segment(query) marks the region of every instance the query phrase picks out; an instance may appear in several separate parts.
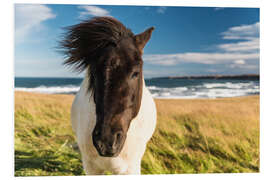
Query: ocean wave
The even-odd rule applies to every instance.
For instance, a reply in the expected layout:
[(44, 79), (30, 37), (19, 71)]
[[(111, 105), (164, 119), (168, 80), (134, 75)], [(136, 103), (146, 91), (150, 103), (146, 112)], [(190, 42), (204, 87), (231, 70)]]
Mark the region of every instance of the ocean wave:
[[(162, 87), (151, 85), (153, 86), (147, 86), (151, 93), (154, 98), (165, 99), (163, 98), (184, 99), (208, 98), (236, 97), (239, 96), (244, 96), (254, 94), (259, 94), (260, 89), (258, 83), (251, 82), (241, 83), (235, 83), (227, 82), (225, 83), (203, 83), (195, 85), (191, 85), (183, 87)], [(30, 88), (24, 87), (15, 87), (15, 91), (19, 91), (34, 92), (50, 94), (74, 94), (78, 92), (80, 88), (79, 86), (71, 85), (66, 85), (62, 86), (42, 86)]]
[(227, 82), (225, 83), (206, 83), (198, 85), (193, 86), (179, 87), (170, 88), (164, 87), (160, 87), (152, 86), (148, 87), (151, 93), (154, 98), (162, 99), (166, 98), (179, 99), (186, 99), (207, 98), (215, 98), (232, 97), (236, 97), (257, 94), (259, 94), (260, 89), (258, 84), (252, 82), (242, 83), (235, 83)]
[(225, 88), (238, 89), (245, 88), (251, 86), (255, 85), (254, 84), (253, 82), (243, 83), (235, 83), (228, 82), (224, 83), (205, 83), (203, 86), (209, 89), (214, 88)]
[(41, 86), (32, 88), (20, 87), (16, 87), (15, 90), (18, 91), (35, 92), (50, 94), (73, 94), (79, 91), (80, 87), (78, 86), (68, 85), (70, 86), (53, 86), (49, 87), (45, 86)]

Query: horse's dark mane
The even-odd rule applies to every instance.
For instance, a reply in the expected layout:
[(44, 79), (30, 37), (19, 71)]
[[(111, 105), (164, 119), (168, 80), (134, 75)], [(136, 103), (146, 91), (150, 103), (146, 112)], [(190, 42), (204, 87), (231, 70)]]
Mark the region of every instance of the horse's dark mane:
[(115, 19), (111, 17), (95, 17), (89, 20), (86, 20), (76, 25), (72, 26), (66, 28), (66, 32), (63, 39), (60, 43), (60, 46), (66, 56), (64, 63), (66, 65), (74, 65), (75, 69), (80, 72), (84, 70), (89, 67), (89, 71), (90, 85), (89, 89), (93, 87), (94, 83), (95, 70), (97, 61), (104, 53), (104, 49), (109, 45), (115, 45), (122, 39), (126, 37), (133, 37), (134, 35), (131, 30), (126, 28), (122, 23)]

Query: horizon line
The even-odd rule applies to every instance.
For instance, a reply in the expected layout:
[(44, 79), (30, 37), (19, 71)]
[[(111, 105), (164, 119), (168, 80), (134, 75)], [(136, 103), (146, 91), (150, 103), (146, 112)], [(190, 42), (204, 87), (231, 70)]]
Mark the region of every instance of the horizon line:
[[(144, 78), (147, 79), (158, 78), (162, 78), (179, 77), (210, 77), (221, 76), (219, 77), (226, 76), (252, 76), (250, 75), (260, 76), (260, 73), (249, 73), (247, 74), (215, 74), (209, 75), (211, 74), (205, 75), (176, 75), (170, 76), (172, 75), (164, 76), (150, 77)], [(14, 76), (14, 78), (72, 78), (83, 79), (84, 77), (85, 76), (81, 77), (62, 77), (64, 76), (56, 77), (40, 76)]]

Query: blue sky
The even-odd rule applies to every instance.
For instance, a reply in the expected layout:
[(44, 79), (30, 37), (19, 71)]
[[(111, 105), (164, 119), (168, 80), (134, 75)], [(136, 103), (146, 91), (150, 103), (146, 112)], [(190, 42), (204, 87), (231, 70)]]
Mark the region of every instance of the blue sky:
[(119, 20), (136, 34), (142, 32), (147, 28), (153, 26), (156, 28), (152, 35), (151, 39), (145, 48), (143, 57), (144, 61), (144, 74), (146, 78), (152, 77), (169, 76), (202, 75), (259, 73), (259, 33), (260, 29), (259, 20), (259, 8), (233, 8), (177, 7), (139, 6), (107, 6), (73, 5), (29, 5), (17, 4), (15, 7), (15, 77), (82, 77), (84, 73), (80, 74), (72, 72), (69, 68), (62, 66), (63, 56), (56, 51), (57, 43), (60, 39), (63, 32), (62, 28), (68, 26), (79, 23), (81, 20), (95, 16), (113, 16)]

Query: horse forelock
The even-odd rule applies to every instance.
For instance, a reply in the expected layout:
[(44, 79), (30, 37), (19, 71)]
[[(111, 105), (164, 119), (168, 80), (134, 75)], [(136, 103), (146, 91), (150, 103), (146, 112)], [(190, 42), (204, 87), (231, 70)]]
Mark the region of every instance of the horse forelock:
[(120, 22), (114, 18), (110, 17), (95, 17), (91, 19), (83, 21), (81, 23), (66, 28), (66, 32), (64, 38), (60, 43), (60, 46), (63, 52), (66, 56), (64, 63), (66, 65), (72, 65), (75, 71), (81, 72), (88, 68), (89, 88), (93, 92), (95, 87), (96, 69), (97, 65), (102, 58), (108, 53), (108, 46), (115, 47), (122, 39), (130, 37), (135, 37), (131, 30), (127, 28)]

